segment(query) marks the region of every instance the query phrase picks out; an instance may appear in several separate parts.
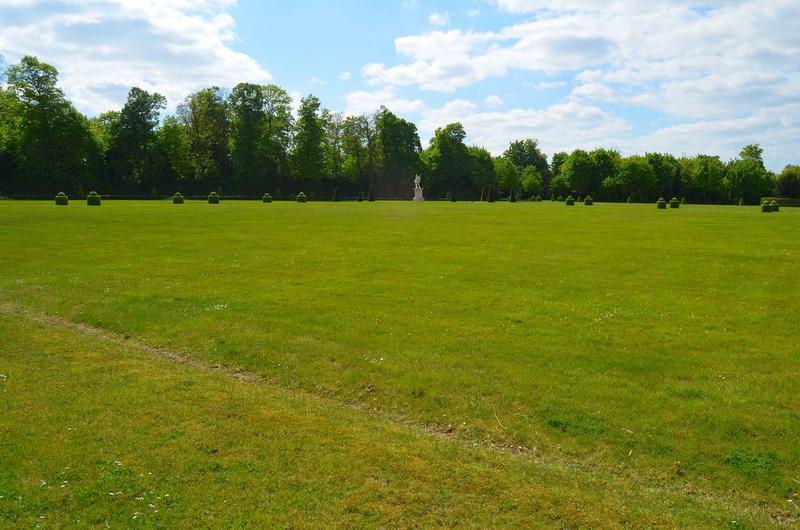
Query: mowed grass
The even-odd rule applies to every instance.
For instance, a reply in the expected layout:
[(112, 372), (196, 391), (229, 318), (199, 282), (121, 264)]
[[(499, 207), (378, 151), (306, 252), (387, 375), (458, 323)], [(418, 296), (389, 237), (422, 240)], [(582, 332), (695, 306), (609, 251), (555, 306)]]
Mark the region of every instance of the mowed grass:
[[(49, 497), (29, 483), (37, 478), (31, 459), (57, 462), (63, 446), (47, 439), (48, 431), (78, 420), (96, 428), (83, 434), (81, 458), (89, 481), (103, 473), (115, 443), (145, 449), (141, 466), (163, 466), (162, 480), (186, 499), (172, 515), (202, 517), (195, 509), (206, 479), (249, 510), (225, 521), (287, 522), (300, 514), (319, 513), (320, 521), (407, 526), (488, 524), (493, 521), (571, 526), (644, 526), (797, 524), (800, 486), (800, 380), (800, 209), (762, 215), (756, 207), (686, 206), (678, 210), (656, 210), (655, 205), (472, 204), (468, 203), (243, 203), (107, 202), (95, 209), (75, 201), (64, 209), (46, 203), (0, 202), (0, 302), (6, 305), (3, 337), (0, 354), (12, 373), (1, 399), (28, 414), (5, 416), (2, 429), (10, 441), (26, 433), (38, 443), (0, 445), (4, 481), (54, 510)], [(20, 314), (31, 311), (94, 326), (149, 344), (174, 349), (207, 363), (260, 374), (270, 385), (251, 384), (168, 364), (85, 335), (29, 322)], [(238, 466), (195, 478), (191, 438), (181, 436), (169, 447), (174, 422), (197, 422), (197, 444), (248, 447)], [(348, 496), (347, 484), (364, 484), (366, 460), (394, 478), (372, 500)], [(296, 471), (310, 490), (295, 491), (285, 480), (291, 466), (270, 443), (302, 448), (302, 458), (327, 460)], [(104, 501), (96, 516), (132, 517)], [(476, 475), (493, 473), (489, 490), (461, 467), (469, 462)], [(404, 450), (419, 455), (421, 475), (405, 466)], [(180, 392), (162, 380), (181, 377), (197, 381)], [(342, 430), (369, 446), (361, 452), (342, 439)], [(64, 364), (82, 376), (61, 380), (58, 367)], [(252, 417), (266, 408), (277, 421), (260, 423)], [(125, 373), (102, 369), (106, 361), (125, 364)], [(276, 483), (262, 476), (267, 466), (278, 466)], [(48, 416), (49, 422), (24, 423), (30, 415)], [(401, 485), (418, 496), (396, 498)], [(71, 420), (58, 420), (66, 407), (73, 406)], [(518, 456), (495, 449), (521, 446)], [(269, 500), (255, 492), (272, 486)]]

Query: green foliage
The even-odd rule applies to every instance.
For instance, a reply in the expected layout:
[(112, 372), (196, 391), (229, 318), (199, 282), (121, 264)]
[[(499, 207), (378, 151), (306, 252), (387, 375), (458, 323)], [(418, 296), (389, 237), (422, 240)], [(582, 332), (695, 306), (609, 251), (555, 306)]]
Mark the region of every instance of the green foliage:
[(667, 205), (667, 204), (663, 197), (659, 198), (656, 204), (658, 209), (666, 209)]
[(331, 202), (339, 202), (338, 188), (334, 188), (332, 192)]
[(513, 195), (514, 191), (520, 188), (521, 185), (520, 172), (508, 158), (504, 157), (495, 157), (493, 160), (494, 171), (496, 175), (499, 187), (498, 189), (506, 192), (509, 196)]
[(87, 199), (87, 205), (92, 206), (100, 206), (101, 204), (101, 198), (95, 191), (91, 191), (88, 195), (86, 201)]
[(271, 203), (272, 201), (272, 197), (269, 193), (265, 193), (262, 197), (262, 203)]
[(568, 206), (574, 206), (575, 202), (575, 200), (571, 195), (566, 198), (565, 203)]
[(357, 202), (363, 202), (364, 196), (362, 191), (359, 191), (358, 194), (357, 198)]
[(68, 197), (65, 193), (61, 192), (59, 192), (55, 197), (55, 204), (57, 205), (64, 206), (68, 205), (69, 201)]
[(209, 193), (208, 198), (208, 204), (219, 204), (220, 202), (220, 196), (215, 192), (213, 191)]
[(777, 201), (773, 200), (770, 202), (771, 210), (774, 212), (779, 212), (780, 208), (780, 204)]
[(480, 148), (468, 149), (464, 142), (466, 133), (461, 123), (452, 123), (444, 127), (436, 130), (428, 148), (422, 153), (426, 168), (426, 186), (434, 196), (441, 197), (448, 190), (462, 191), (471, 188), (470, 184), (472, 179), (485, 185), (494, 184), (496, 179), (491, 155), (487, 150)]
[(587, 206), (592, 206), (593, 204), (593, 198), (590, 196), (586, 196), (583, 201), (584, 205)]
[(617, 200), (627, 197), (637, 201), (644, 201), (651, 198), (655, 191), (657, 184), (656, 174), (646, 157), (640, 156), (630, 156), (620, 160), (618, 164), (618, 171), (611, 176), (605, 178), (602, 182), (603, 193), (610, 198)]
[(759, 159), (751, 158), (745, 158), (732, 161), (727, 165), (723, 184), (730, 202), (736, 197), (742, 197), (746, 203), (757, 204), (760, 197), (769, 193), (773, 188), (773, 184), (763, 164)]
[(800, 207), (800, 198), (794, 199), (782, 197), (763, 197), (761, 200), (762, 204), (765, 201), (771, 202), (773, 201), (777, 202), (780, 206), (787, 207)]
[(517, 195), (513, 190), (508, 197), (509, 202), (514, 203), (518, 202), (517, 201)]
[(514, 165), (518, 172), (523, 173), (528, 168), (532, 166), (540, 176), (549, 174), (550, 170), (547, 159), (538, 146), (538, 140), (534, 139), (512, 141), (508, 149), (503, 153), (503, 158), (507, 159)]
[(370, 202), (374, 202), (375, 200), (375, 196), (373, 188), (370, 188), (368, 193), (367, 200)]
[(536, 202), (542, 202), (543, 199), (541, 195), (537, 195), (531, 199), (535, 201)]
[(787, 165), (776, 178), (775, 183), (776, 191), (783, 197), (800, 199), (800, 165)]
[(295, 200), (299, 203), (306, 203), (307, 201), (307, 197), (305, 193), (303, 192), (299, 192)]
[(750, 477), (754, 477), (761, 474), (771, 475), (775, 472), (777, 465), (777, 460), (774, 454), (755, 454), (742, 450), (737, 450), (727, 454), (725, 458), (725, 464), (740, 473)]
[(183, 195), (179, 192), (176, 192), (172, 198), (173, 205), (174, 204), (184, 204), (184, 199)]
[(492, 203), (494, 203), (496, 199), (496, 194), (495, 190), (493, 186), (488, 187), (487, 198), (487, 202)]
[(298, 185), (314, 186), (320, 181), (324, 173), (324, 125), (320, 115), (320, 101), (316, 96), (310, 95), (303, 98), (297, 113), (298, 119), (295, 128), (294, 142), (295, 147), (291, 157), (292, 168), (295, 180)]
[(455, 202), (457, 201), (455, 192), (450, 192), (448, 193), (449, 197), (449, 201), (451, 202)]
[(766, 213), (770, 213), (773, 211), (772, 208), (771, 203), (767, 201), (764, 201), (761, 205), (761, 212)]
[(669, 207), (673, 209), (678, 209), (680, 206), (680, 202), (676, 197), (672, 197), (672, 198), (669, 202)]
[(564, 201), (564, 197), (560, 195), (559, 195), (557, 199), (555, 199), (559, 202), (563, 202)]

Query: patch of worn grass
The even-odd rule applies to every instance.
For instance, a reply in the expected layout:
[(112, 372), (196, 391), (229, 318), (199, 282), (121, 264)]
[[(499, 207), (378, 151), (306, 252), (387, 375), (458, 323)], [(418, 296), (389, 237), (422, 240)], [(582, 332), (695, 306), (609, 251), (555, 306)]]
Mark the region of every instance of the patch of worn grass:
[[(794, 513), (785, 501), (798, 491), (800, 420), (795, 404), (798, 375), (797, 323), (800, 312), (799, 210), (788, 208), (773, 216), (762, 216), (756, 208), (696, 206), (658, 212), (653, 205), (608, 205), (567, 209), (554, 204), (388, 203), (223, 203), (219, 208), (191, 202), (178, 209), (167, 203), (107, 202), (102, 209), (16, 202), (0, 203), (0, 301), (126, 334), (153, 344), (184, 350), (207, 362), (255, 372), (287, 389), (295, 389), (451, 430), (459, 439), (531, 447), (546, 459), (592, 466), (611, 476), (727, 500), (747, 510), (771, 512), (779, 520)], [(746, 473), (725, 460), (739, 450), (749, 455), (770, 455), (771, 472)]]

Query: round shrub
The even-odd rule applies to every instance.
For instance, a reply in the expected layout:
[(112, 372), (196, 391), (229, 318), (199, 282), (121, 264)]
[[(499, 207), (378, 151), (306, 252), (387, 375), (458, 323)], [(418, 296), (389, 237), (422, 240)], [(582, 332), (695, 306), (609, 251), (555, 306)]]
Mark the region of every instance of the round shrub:
[(592, 206), (593, 204), (593, 199), (591, 196), (587, 195), (584, 199), (583, 204), (586, 206)]
[(780, 204), (777, 201), (773, 200), (772, 200), (770, 204), (772, 212), (779, 212), (780, 208)]
[(262, 203), (270, 203), (272, 202), (272, 198), (270, 194), (269, 193), (265, 193), (262, 197)]
[(574, 206), (575, 200), (571, 195), (566, 198), (565, 203), (568, 206)]
[(184, 204), (184, 198), (180, 192), (176, 192), (172, 198), (173, 205), (174, 204)]
[(87, 199), (87, 205), (92, 206), (100, 206), (101, 204), (101, 199), (99, 195), (94, 191), (92, 191), (88, 194)]
[(673, 197), (669, 202), (669, 207), (675, 209), (680, 207), (680, 203), (679, 200), (675, 197)]
[(299, 203), (306, 203), (307, 201), (307, 197), (305, 193), (303, 192), (299, 192), (295, 200)]
[(64, 206), (68, 205), (69, 199), (68, 201), (68, 196), (63, 192), (59, 192), (55, 197), (55, 205), (59, 205)]
[(658, 209), (666, 209), (667, 205), (666, 201), (662, 198), (659, 198), (659, 199), (656, 204)]
[(212, 191), (208, 196), (208, 204), (220, 204), (220, 197), (217, 193)]
[(764, 213), (770, 213), (772, 212), (772, 208), (770, 203), (765, 201), (761, 205), (761, 211)]

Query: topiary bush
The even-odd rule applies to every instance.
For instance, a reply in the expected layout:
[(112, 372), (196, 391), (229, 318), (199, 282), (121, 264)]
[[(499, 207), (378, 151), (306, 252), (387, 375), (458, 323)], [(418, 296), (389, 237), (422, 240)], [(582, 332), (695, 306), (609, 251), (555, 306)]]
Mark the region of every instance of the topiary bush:
[(656, 204), (658, 209), (666, 209), (667, 205), (666, 201), (662, 198), (659, 198), (659, 199)]
[(584, 199), (585, 200), (583, 202), (585, 206), (592, 206), (593, 204), (593, 199), (591, 196), (587, 195)]
[(565, 203), (568, 206), (574, 206), (575, 200), (571, 195), (566, 198)]
[(208, 204), (220, 204), (220, 197), (216, 192), (212, 191), (208, 196)]
[(558, 196), (557, 201), (559, 202), (563, 202), (564, 200), (563, 196)]
[(87, 199), (87, 205), (92, 206), (100, 206), (101, 204), (101, 199), (99, 195), (94, 191), (92, 191), (88, 194)]
[(55, 205), (60, 205), (64, 206), (68, 205), (69, 200), (67, 195), (63, 192), (59, 192), (55, 197)]
[(303, 192), (299, 192), (295, 200), (299, 203), (306, 203), (307, 201), (307, 197), (305, 193)]
[(772, 212), (772, 208), (770, 203), (765, 201), (761, 205), (761, 212), (766, 213), (770, 213)]
[(272, 198), (270, 194), (269, 193), (265, 193), (262, 197), (262, 203), (270, 203), (272, 202)]
[(673, 197), (669, 202), (669, 207), (675, 209), (679, 208), (680, 207), (680, 203), (678, 199), (675, 197)]
[(184, 198), (180, 192), (176, 192), (172, 198), (173, 205), (174, 204), (184, 204)]
[(770, 204), (772, 212), (779, 212), (780, 208), (780, 204), (777, 201), (773, 200), (772, 200)]

